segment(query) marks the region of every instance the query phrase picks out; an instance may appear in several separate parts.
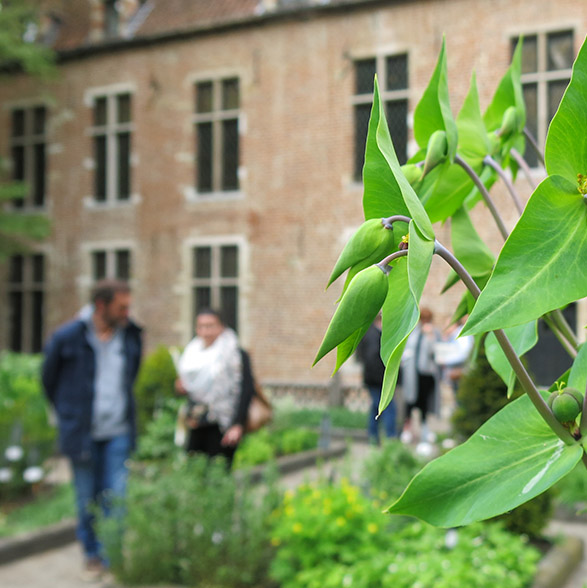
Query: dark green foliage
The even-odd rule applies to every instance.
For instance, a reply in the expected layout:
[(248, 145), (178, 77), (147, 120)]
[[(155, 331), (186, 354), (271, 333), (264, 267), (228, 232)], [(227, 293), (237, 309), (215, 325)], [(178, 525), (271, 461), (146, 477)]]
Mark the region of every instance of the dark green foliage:
[[(510, 401), (507, 397), (507, 387), (491, 367), (485, 355), (484, 346), (481, 343), (474, 365), (463, 377), (457, 395), (457, 407), (452, 418), (453, 429), (458, 437), (466, 438), (473, 434), (478, 428)], [(512, 511), (497, 518), (502, 520), (508, 530), (514, 533), (527, 535), (532, 538), (540, 537), (552, 514), (553, 506), (553, 493), (548, 491), (523, 504)], [(512, 399), (518, 397), (519, 393), (513, 395)]]
[(151, 460), (164, 459), (180, 449), (174, 445), (174, 434), (179, 406), (185, 401), (180, 398), (169, 398), (164, 401), (162, 406), (158, 408), (155, 418), (147, 422), (144, 431), (139, 437), (136, 459), (141, 460)]
[(343, 407), (331, 407), (323, 410), (319, 409), (295, 409), (279, 411), (274, 415), (274, 426), (277, 428), (293, 428), (301, 426), (310, 427), (319, 427), (325, 415), (329, 418), (332, 427), (348, 428), (366, 430), (367, 416), (365, 412), (356, 412)]
[(153, 419), (156, 410), (162, 407), (166, 400), (175, 396), (175, 381), (177, 376), (173, 360), (166, 346), (160, 345), (143, 360), (135, 386), (135, 393), (137, 405), (138, 425), (139, 432), (144, 432), (148, 422)]

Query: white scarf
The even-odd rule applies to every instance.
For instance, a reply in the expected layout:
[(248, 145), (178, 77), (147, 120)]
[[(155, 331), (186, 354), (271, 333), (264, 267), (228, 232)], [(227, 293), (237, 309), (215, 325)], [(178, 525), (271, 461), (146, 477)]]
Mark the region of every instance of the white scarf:
[(242, 374), (242, 361), (237, 336), (233, 330), (226, 327), (210, 346), (205, 347), (203, 339), (195, 337), (186, 347), (179, 360), (178, 367), (179, 377), (191, 400), (196, 403), (205, 404), (208, 408), (208, 421), (219, 423), (220, 429), (225, 430), (231, 425), (240, 393)]

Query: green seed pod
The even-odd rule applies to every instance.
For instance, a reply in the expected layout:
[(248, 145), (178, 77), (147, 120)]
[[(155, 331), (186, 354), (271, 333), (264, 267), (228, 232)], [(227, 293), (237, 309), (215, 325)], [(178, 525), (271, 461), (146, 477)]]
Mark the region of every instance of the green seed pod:
[(412, 187), (416, 184), (422, 179), (423, 175), (422, 171), (422, 167), (414, 164), (407, 164), (400, 167), (404, 175)]
[(518, 117), (516, 109), (514, 106), (511, 106), (505, 110), (502, 120), (502, 124), (500, 129), (496, 133), (501, 139), (506, 140), (510, 138), (514, 133), (518, 132)]
[(558, 421), (564, 424), (573, 423), (582, 410), (583, 402), (583, 395), (577, 390), (573, 388), (565, 388), (560, 391), (556, 391), (551, 394), (547, 401)]
[(448, 154), (448, 141), (446, 133), (444, 130), (436, 130), (430, 137), (428, 141), (427, 149), (424, 166), (422, 174), (424, 176), (428, 173), (435, 167), (445, 161)]
[(352, 279), (335, 312), (314, 361), (313, 366), (325, 355), (358, 331), (364, 333), (374, 320), (383, 305), (388, 292), (388, 276), (380, 267), (373, 265), (361, 271)]
[(349, 268), (360, 265), (362, 269), (379, 262), (387, 255), (394, 251), (394, 231), (384, 227), (380, 219), (369, 219), (363, 223), (346, 244), (335, 265), (327, 285), (327, 288), (345, 271)]

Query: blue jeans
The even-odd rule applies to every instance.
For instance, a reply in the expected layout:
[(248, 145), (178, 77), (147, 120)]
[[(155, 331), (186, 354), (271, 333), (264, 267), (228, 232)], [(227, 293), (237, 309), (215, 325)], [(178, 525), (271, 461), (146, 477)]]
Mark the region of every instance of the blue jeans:
[(71, 461), (78, 517), (77, 536), (82, 545), (87, 558), (103, 557), (100, 543), (95, 533), (94, 524), (94, 514), (96, 506), (100, 507), (106, 516), (112, 516), (122, 519), (124, 511), (120, 505), (116, 506), (116, 502), (125, 497), (128, 474), (126, 463), (130, 455), (131, 439), (129, 434), (124, 434), (105, 441), (92, 441), (91, 459), (80, 461)]
[(396, 421), (396, 405), (393, 399), (382, 413), (378, 421), (376, 417), (378, 413), (378, 409), (381, 396), (381, 387), (368, 386), (372, 401), (368, 424), (368, 434), (370, 441), (379, 442), (379, 421), (382, 420), (384, 426), (386, 437), (391, 438), (397, 436)]

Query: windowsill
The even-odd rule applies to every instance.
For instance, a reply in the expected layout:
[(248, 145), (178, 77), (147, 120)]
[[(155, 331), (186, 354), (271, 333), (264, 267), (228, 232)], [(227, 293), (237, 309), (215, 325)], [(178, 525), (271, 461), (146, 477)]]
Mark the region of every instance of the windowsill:
[(184, 196), (187, 202), (191, 203), (220, 202), (239, 200), (244, 199), (245, 194), (242, 190), (224, 191), (220, 191), (201, 193), (197, 192), (193, 187), (189, 187), (184, 190)]
[(123, 200), (113, 200), (111, 199), (103, 201), (99, 201), (95, 200), (94, 196), (87, 196), (83, 198), (84, 208), (91, 210), (103, 210), (112, 209), (129, 208), (138, 205), (142, 199), (139, 194), (133, 194), (129, 199)]

